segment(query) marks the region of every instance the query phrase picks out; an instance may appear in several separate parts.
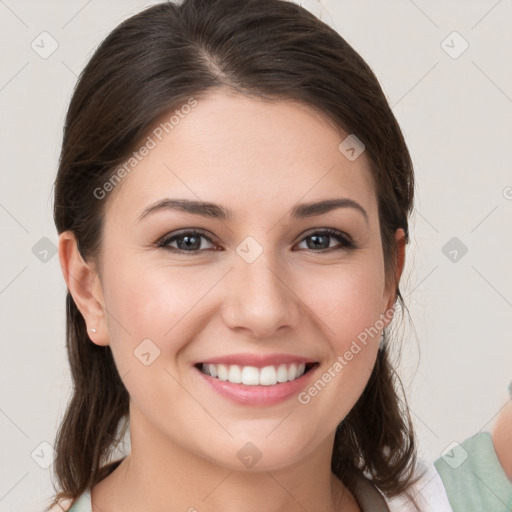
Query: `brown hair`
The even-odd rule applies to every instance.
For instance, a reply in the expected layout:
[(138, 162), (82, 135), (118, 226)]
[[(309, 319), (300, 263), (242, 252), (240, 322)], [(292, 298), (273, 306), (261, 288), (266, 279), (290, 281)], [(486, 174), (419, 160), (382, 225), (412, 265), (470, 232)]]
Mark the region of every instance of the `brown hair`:
[[(414, 179), (411, 159), (399, 126), (371, 69), (341, 36), (302, 7), (284, 0), (185, 0), (179, 5), (169, 2), (155, 5), (121, 23), (100, 45), (81, 74), (72, 97), (66, 119), (59, 168), (55, 183), (54, 219), (59, 234), (70, 229), (76, 237), (80, 253), (86, 262), (99, 257), (105, 201), (94, 195), (123, 163), (164, 113), (222, 88), (265, 100), (295, 100), (319, 110), (344, 131), (361, 139), (371, 163), (377, 199), (386, 277), (403, 307), (403, 300), (394, 277), (397, 248), (394, 236), (397, 229), (403, 228), (408, 243), (408, 217), (413, 207)], [(65, 498), (73, 500), (108, 475), (120, 463), (108, 461), (126, 430), (129, 410), (129, 395), (120, 378), (109, 346), (96, 346), (88, 337), (85, 322), (68, 290), (67, 297), (67, 348), (73, 383), (72, 396), (56, 436), (54, 471), (60, 488), (51, 505)], [(397, 392), (404, 389), (392, 366), (386, 346), (379, 354), (367, 386), (354, 407), (336, 430), (331, 469), (349, 489), (353, 489), (357, 475), (365, 474), (388, 497), (404, 493), (411, 482), (416, 460), (415, 436), (407, 405)]]

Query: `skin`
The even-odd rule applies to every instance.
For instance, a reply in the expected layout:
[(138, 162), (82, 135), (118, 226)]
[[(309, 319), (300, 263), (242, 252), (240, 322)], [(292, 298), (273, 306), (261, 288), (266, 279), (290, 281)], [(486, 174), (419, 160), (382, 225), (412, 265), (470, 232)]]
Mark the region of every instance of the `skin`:
[(512, 401), (509, 401), (501, 411), (497, 418), (491, 433), (495, 450), (502, 467), (510, 481), (512, 482)]
[[(120, 376), (130, 395), (131, 453), (115, 471), (92, 489), (93, 512), (182, 510), (254, 512), (360, 510), (351, 493), (331, 474), (330, 465), (335, 429), (361, 395), (376, 360), (380, 332), (305, 406), (294, 397), (278, 405), (254, 407), (232, 403), (207, 387), (192, 365), (207, 358), (242, 352), (263, 354), (286, 353), (308, 357), (320, 363), (314, 382), (344, 353), (361, 332), (373, 325), (395, 304), (395, 286), (386, 286), (376, 197), (366, 153), (350, 162), (337, 148), (346, 135), (314, 109), (291, 101), (266, 102), (219, 90), (204, 98), (108, 196), (101, 254), (96, 264), (81, 260), (72, 232), (59, 236), (59, 255), (65, 281), (86, 321), (93, 344), (111, 347)], [(224, 221), (171, 210), (155, 213), (138, 222), (137, 218), (147, 206), (165, 197), (210, 201), (233, 210), (233, 219)], [(203, 228), (211, 242), (202, 238), (200, 254), (178, 254), (156, 246), (160, 237), (184, 228)], [(368, 223), (356, 208), (340, 208), (306, 219), (292, 220), (288, 215), (293, 205), (344, 196), (358, 202), (367, 211)], [(354, 250), (345, 249), (336, 238), (325, 238), (318, 250), (308, 238), (322, 228), (335, 228), (350, 236), (359, 246)], [(264, 251), (253, 263), (247, 263), (235, 250), (248, 235), (254, 238)], [(142, 364), (133, 351), (147, 337), (161, 350), (149, 367)], [(247, 442), (253, 443), (263, 456), (251, 469), (243, 466), (236, 454)], [(404, 265), (404, 233), (401, 229), (395, 234), (399, 249), (394, 277), (398, 281)]]

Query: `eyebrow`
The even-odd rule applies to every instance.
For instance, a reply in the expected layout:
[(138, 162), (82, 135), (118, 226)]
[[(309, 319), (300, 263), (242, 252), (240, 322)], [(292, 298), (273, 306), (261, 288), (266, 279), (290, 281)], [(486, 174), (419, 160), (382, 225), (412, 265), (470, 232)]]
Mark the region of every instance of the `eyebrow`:
[[(170, 210), (179, 211), (225, 221), (231, 220), (234, 216), (232, 211), (214, 203), (184, 199), (175, 199), (165, 198), (154, 203), (145, 208), (137, 219), (137, 223), (152, 213), (164, 210)], [(299, 219), (307, 218), (327, 213), (338, 208), (351, 208), (355, 209), (361, 213), (368, 225), (368, 215), (365, 209), (357, 202), (348, 198), (334, 198), (316, 202), (306, 203), (295, 205), (290, 212), (290, 218)]]

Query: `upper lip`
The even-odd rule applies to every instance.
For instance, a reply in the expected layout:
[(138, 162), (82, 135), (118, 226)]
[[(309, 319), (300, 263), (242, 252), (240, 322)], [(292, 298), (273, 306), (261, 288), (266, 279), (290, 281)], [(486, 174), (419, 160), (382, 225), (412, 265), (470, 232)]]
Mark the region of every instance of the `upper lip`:
[(251, 366), (259, 368), (262, 368), (266, 366), (276, 366), (282, 364), (290, 364), (294, 363), (298, 364), (305, 363), (305, 364), (314, 363), (317, 361), (304, 357), (281, 353), (277, 354), (269, 354), (267, 355), (244, 353), (233, 354), (209, 358), (198, 363), (209, 364), (220, 364), (246, 366)]

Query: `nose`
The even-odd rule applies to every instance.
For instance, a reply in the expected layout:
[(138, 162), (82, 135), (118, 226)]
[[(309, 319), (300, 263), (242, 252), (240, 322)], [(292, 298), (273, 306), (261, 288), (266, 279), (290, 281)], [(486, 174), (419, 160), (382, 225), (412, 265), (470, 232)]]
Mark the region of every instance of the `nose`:
[(248, 331), (253, 337), (262, 339), (275, 337), (278, 329), (292, 328), (296, 327), (300, 319), (301, 299), (293, 292), (293, 281), (289, 274), (283, 271), (282, 266), (278, 266), (273, 258), (267, 257), (265, 250), (254, 262), (248, 263), (241, 258), (236, 262), (225, 283), (225, 299), (223, 303), (223, 317), (225, 322), (231, 329)]

